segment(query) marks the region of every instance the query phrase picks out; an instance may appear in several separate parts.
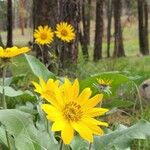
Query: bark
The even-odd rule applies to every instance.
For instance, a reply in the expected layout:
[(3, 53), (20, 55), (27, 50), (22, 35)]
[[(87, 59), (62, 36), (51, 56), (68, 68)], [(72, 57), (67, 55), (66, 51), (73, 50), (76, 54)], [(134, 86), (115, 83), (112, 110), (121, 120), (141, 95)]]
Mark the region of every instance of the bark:
[(121, 22), (121, 16), (122, 4), (122, 0), (113, 0), (113, 4), (114, 18), (114, 22), (115, 34), (114, 32), (115, 40), (114, 55), (114, 57), (121, 57), (125, 56), (125, 53), (123, 43), (122, 31)]
[(95, 35), (94, 50), (94, 61), (96, 61), (102, 58), (102, 47), (103, 31), (103, 9), (104, 1), (102, 0), (96, 0), (96, 28)]
[(146, 1), (144, 0), (145, 1), (141, 0), (138, 0), (138, 21), (139, 25), (138, 23), (139, 29), (139, 40), (140, 52), (144, 55), (148, 55), (149, 53), (149, 49), (148, 34), (148, 5)]
[(59, 0), (58, 6), (58, 11), (59, 21), (64, 21), (70, 23), (75, 29), (76, 39), (73, 41), (69, 43), (63, 43), (62, 41), (62, 45), (60, 51), (60, 62), (59, 66), (61, 69), (65, 69), (67, 68), (72, 69), (73, 67), (71, 66), (76, 66), (77, 62), (78, 51), (78, 47), (79, 29), (79, 25), (80, 17), (79, 19), (80, 6), (80, 2), (77, 0)]
[(112, 0), (107, 0), (107, 56), (109, 59), (110, 55), (110, 48), (111, 36), (111, 32), (112, 18), (112, 8), (113, 8), (112, 4)]
[(12, 28), (12, 0), (7, 0), (7, 47), (11, 47), (13, 44), (12, 37), (13, 35), (12, 31), (13, 33)]

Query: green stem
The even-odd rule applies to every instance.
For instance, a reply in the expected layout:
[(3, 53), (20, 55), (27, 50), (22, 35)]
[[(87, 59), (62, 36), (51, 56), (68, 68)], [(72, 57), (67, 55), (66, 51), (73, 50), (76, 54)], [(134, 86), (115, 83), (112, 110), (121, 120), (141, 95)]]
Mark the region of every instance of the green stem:
[[(2, 105), (3, 109), (7, 109), (7, 105), (5, 97), (5, 84), (6, 70), (8, 68), (4, 67), (2, 69)], [(6, 137), (7, 141), (7, 143), (9, 150), (11, 150), (11, 148), (9, 138), (8, 132), (5, 130)]]
[(63, 141), (61, 138), (60, 146), (59, 150), (63, 150), (63, 144), (64, 146)]
[(89, 149), (87, 150), (91, 150), (92, 146), (92, 143), (89, 144)]
[(6, 71), (6, 67), (3, 67), (2, 70), (2, 105), (3, 109), (7, 109), (7, 105), (5, 97), (5, 81)]

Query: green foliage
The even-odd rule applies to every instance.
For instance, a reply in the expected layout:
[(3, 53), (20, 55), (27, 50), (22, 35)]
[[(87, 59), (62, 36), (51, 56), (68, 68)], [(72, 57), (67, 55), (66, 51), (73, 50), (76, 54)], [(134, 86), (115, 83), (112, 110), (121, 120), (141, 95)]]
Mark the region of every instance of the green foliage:
[(107, 150), (124, 150), (130, 147), (134, 139), (147, 139), (149, 137), (150, 139), (150, 123), (142, 120), (143, 121), (140, 121), (136, 124), (128, 128), (122, 127), (115, 131), (111, 133), (105, 135), (101, 137), (96, 137), (94, 143), (95, 150), (99, 150), (100, 146), (102, 148), (100, 149)]
[(47, 69), (44, 65), (45, 64), (43, 64), (37, 59), (33, 56), (29, 55), (26, 54), (25, 56), (32, 71), (35, 76), (43, 78), (45, 80), (49, 79), (50, 78), (55, 78), (55, 75)]

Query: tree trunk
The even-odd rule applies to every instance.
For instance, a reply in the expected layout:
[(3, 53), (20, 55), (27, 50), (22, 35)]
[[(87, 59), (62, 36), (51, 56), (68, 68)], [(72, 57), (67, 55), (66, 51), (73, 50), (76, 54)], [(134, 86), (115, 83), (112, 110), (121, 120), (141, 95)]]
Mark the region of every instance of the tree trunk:
[(2, 41), (1, 34), (0, 36), (0, 46), (4, 48), (4, 45)]
[(113, 4), (114, 18), (114, 22), (115, 34), (114, 32), (115, 40), (114, 55), (114, 57), (121, 57), (125, 56), (125, 53), (123, 43), (122, 31), (121, 22), (121, 16), (122, 4), (122, 0), (113, 0)]
[(82, 11), (81, 15), (82, 13), (81, 17), (82, 15), (81, 19), (82, 18), (81, 20), (83, 24), (83, 32), (81, 29), (80, 32), (79, 39), (81, 44), (83, 56), (85, 59), (86, 60), (88, 60), (89, 56), (88, 51), (88, 46), (90, 43), (90, 25), (91, 9), (91, 0), (83, 0), (81, 6), (82, 4), (82, 8), (81, 13)]
[(13, 33), (12, 28), (12, 0), (7, 0), (7, 47), (11, 47), (13, 45), (12, 38), (12, 31)]
[(76, 39), (73, 41), (69, 43), (66, 43), (62, 42), (61, 50), (60, 55), (60, 62), (59, 66), (61, 69), (65, 69), (67, 68), (72, 69), (73, 67), (71, 66), (76, 66), (77, 62), (78, 51), (78, 47), (79, 29), (79, 24), (80, 18), (79, 20), (80, 3), (78, 0), (71, 1), (69, 0), (59, 0), (58, 6), (59, 4), (58, 10), (59, 10), (58, 14), (59, 18), (59, 21), (64, 21), (70, 23), (75, 29)]
[(25, 0), (20, 0), (20, 23), (21, 31), (21, 35), (24, 35), (25, 19), (25, 15), (24, 13), (25, 7), (24, 9), (25, 5)]
[(110, 49), (111, 35), (111, 31), (112, 17), (112, 9), (113, 11), (112, 7), (113, 8), (112, 4), (112, 0), (107, 0), (107, 56), (109, 59), (110, 55)]
[(94, 61), (96, 61), (102, 58), (102, 47), (103, 31), (103, 10), (104, 0), (96, 0), (96, 27), (95, 36), (94, 51)]
[[(44, 25), (42, 26), (46, 25), (50, 26), (54, 28), (55, 25), (57, 21), (57, 0), (33, 0), (33, 25), (35, 30), (39, 25)], [(47, 65), (48, 65), (50, 59), (48, 51), (49, 51), (49, 48), (47, 46), (43, 46), (44, 51), (43, 52), (44, 60), (44, 64)], [(34, 45), (34, 49), (36, 52), (36, 57), (40, 59), (42, 56), (40, 48), (36, 45), (35, 47)], [(50, 69), (49, 66), (48, 68)]]
[(149, 53), (149, 49), (148, 34), (148, 6), (146, 1), (144, 0), (145, 1), (141, 0), (138, 0), (138, 14), (139, 30), (139, 40), (140, 52), (144, 55), (150, 54)]

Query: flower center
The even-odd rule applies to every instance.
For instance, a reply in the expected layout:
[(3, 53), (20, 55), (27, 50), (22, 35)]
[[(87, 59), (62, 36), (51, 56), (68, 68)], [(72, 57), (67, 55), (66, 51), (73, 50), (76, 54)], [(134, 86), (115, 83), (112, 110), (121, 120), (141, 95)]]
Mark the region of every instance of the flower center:
[(42, 41), (43, 40), (47, 39), (47, 34), (45, 33), (41, 33), (40, 38), (41, 36)]
[(63, 114), (64, 118), (68, 121), (73, 121), (71, 122), (75, 121), (76, 122), (80, 120), (82, 116), (82, 112), (81, 107), (80, 105), (73, 101), (71, 101), (65, 105), (63, 110)]
[(63, 36), (67, 36), (68, 34), (67, 30), (63, 29), (61, 32), (62, 37)]

